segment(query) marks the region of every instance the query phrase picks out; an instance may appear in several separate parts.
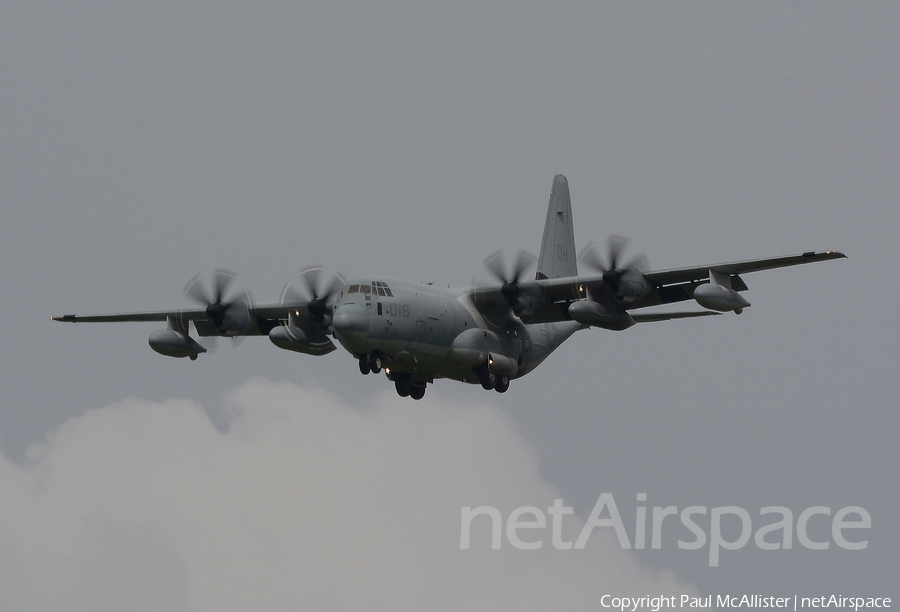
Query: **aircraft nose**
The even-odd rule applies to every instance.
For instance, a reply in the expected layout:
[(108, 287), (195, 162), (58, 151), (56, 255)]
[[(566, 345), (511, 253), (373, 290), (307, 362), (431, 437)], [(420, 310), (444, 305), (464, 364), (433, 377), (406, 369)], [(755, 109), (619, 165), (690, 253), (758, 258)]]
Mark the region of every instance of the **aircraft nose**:
[(349, 304), (338, 307), (333, 316), (333, 326), (336, 332), (340, 335), (346, 335), (350, 336), (365, 335), (369, 329), (369, 318), (367, 312), (362, 308), (355, 305)]

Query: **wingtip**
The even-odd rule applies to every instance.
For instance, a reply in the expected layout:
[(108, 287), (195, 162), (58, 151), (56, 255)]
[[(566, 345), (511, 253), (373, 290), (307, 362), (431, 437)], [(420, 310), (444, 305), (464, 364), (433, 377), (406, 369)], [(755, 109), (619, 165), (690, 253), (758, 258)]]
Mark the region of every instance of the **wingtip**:
[(845, 254), (839, 251), (835, 250), (827, 250), (825, 251), (809, 251), (802, 253), (802, 257), (815, 258), (825, 258), (829, 259), (848, 258)]

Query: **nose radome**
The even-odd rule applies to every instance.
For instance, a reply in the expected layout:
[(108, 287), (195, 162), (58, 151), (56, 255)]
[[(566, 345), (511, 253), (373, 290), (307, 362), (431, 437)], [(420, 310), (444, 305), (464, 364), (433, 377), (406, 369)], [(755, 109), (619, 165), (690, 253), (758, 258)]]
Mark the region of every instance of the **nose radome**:
[(338, 334), (365, 334), (369, 329), (369, 317), (366, 311), (358, 306), (349, 304), (338, 307), (333, 316), (333, 327)]

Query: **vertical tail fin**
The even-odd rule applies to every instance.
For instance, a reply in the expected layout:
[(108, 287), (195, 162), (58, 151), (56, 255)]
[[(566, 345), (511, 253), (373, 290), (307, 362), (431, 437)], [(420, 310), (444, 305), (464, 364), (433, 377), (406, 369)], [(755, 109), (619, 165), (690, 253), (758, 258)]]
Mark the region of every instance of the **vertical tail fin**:
[(577, 275), (576, 256), (570, 198), (568, 184), (566, 177), (562, 175), (556, 175), (553, 182), (548, 209), (536, 275), (536, 279), (569, 277)]

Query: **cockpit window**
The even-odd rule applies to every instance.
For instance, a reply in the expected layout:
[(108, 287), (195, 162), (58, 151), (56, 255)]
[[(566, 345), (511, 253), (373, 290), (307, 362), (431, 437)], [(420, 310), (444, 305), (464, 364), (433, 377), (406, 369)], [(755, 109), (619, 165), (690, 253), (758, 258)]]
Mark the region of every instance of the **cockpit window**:
[(378, 281), (373, 281), (372, 285), (350, 285), (346, 291), (347, 294), (358, 293), (362, 293), (369, 294), (373, 293), (380, 296), (393, 297), (392, 293), (385, 283)]
[(389, 297), (393, 297), (392, 293), (386, 284), (380, 281), (373, 281), (373, 291), (377, 293), (377, 295)]

